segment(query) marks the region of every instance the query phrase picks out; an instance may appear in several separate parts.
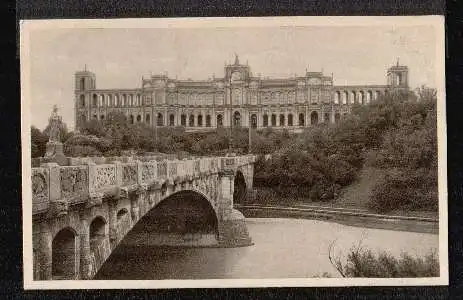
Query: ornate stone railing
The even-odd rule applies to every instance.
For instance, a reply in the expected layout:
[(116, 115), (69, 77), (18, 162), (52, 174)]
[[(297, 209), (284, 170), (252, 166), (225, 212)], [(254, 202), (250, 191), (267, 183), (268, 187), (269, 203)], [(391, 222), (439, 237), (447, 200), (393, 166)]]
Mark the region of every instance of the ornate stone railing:
[(88, 197), (89, 191), (89, 181), (88, 166), (64, 166), (60, 168), (60, 181), (61, 197), (70, 200), (68, 201), (72, 204), (86, 201)]
[(134, 189), (140, 186), (146, 186), (158, 182), (177, 182), (218, 172), (225, 169), (231, 169), (254, 163), (256, 158), (250, 154), (246, 156), (211, 157), (177, 160), (136, 160), (126, 159), (122, 162), (117, 160), (110, 163), (95, 164), (95, 160), (74, 159), (76, 163), (86, 162), (82, 164), (69, 166), (59, 166), (53, 163), (44, 164), (40, 167), (32, 169), (32, 190), (33, 214), (45, 213), (51, 209), (60, 213), (66, 211), (70, 205), (87, 202), (89, 206), (102, 201), (105, 196), (114, 195), (121, 189)]
[(36, 212), (47, 211), (48, 207), (50, 188), (50, 183), (49, 172), (48, 168), (32, 168), (32, 191), (33, 211)]

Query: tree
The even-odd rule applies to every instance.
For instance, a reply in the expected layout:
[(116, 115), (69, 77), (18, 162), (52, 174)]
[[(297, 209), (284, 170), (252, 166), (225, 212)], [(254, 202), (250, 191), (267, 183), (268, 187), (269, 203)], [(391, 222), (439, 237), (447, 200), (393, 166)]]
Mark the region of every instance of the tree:
[(31, 156), (34, 158), (39, 157), (43, 157), (45, 153), (46, 149), (46, 144), (48, 141), (48, 136), (40, 131), (39, 129), (34, 126), (31, 126)]
[(437, 99), (437, 90), (432, 88), (427, 87), (423, 85), (421, 87), (416, 89), (416, 94), (417, 92), (419, 101), (436, 101)]
[(99, 121), (95, 119), (91, 120), (83, 123), (82, 126), (81, 131), (83, 134), (92, 135), (96, 136), (101, 137), (106, 135), (106, 131), (104, 129), (103, 124)]

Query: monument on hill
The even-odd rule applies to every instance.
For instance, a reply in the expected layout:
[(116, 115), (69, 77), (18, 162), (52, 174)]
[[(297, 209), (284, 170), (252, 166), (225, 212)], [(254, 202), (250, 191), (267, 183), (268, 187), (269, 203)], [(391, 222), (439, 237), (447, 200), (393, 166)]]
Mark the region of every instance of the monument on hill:
[(49, 140), (46, 145), (46, 152), (44, 158), (47, 162), (55, 162), (61, 165), (66, 159), (63, 152), (63, 145), (61, 141), (61, 130), (63, 125), (61, 116), (58, 115), (58, 109), (56, 105), (54, 105), (52, 113), (49, 119)]

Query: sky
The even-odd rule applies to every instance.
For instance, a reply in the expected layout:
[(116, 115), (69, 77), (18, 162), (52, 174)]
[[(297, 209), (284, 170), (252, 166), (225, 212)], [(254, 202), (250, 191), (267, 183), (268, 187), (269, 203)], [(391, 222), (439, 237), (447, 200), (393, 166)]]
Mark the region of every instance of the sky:
[(436, 87), (436, 30), (429, 25), (401, 26), (392, 23), (381, 26), (347, 26), (253, 27), (187, 28), (63, 28), (43, 29), (30, 31), (28, 47), (29, 62), (30, 96), (31, 124), (41, 129), (46, 127), (53, 105), (57, 105), (61, 116), (69, 129), (74, 129), (74, 73), (85, 68), (96, 74), (96, 88), (137, 88), (141, 86), (141, 78), (155, 74), (166, 73), (170, 78), (187, 79), (207, 79), (213, 76), (224, 77), (224, 62), (233, 63), (235, 52), (242, 63), (248, 63), (254, 76), (260, 74), (264, 77), (304, 76), (306, 68), (310, 71), (323, 71), (327, 75), (333, 74), (335, 85), (386, 84), (386, 70), (400, 59), (400, 64), (409, 66), (409, 85), (413, 88), (423, 85)]

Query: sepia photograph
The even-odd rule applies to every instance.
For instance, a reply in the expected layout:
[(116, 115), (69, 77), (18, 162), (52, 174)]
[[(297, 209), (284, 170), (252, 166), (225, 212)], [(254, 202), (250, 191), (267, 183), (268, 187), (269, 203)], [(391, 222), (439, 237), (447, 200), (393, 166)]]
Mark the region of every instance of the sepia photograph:
[(442, 16), (414, 16), (406, 17), (290, 17), (79, 20), (20, 20), (23, 244), (24, 288), (30, 289), (179, 288), (214, 287), (448, 285), (446, 124), (445, 117), (444, 22)]

